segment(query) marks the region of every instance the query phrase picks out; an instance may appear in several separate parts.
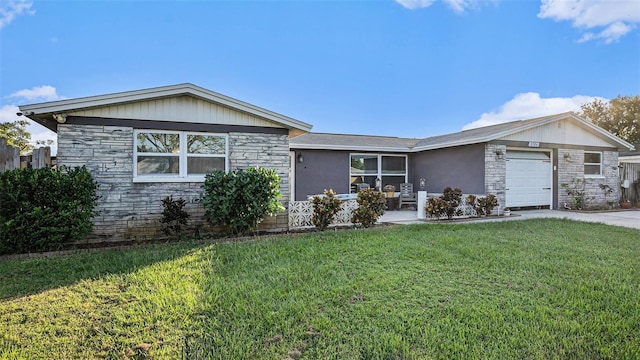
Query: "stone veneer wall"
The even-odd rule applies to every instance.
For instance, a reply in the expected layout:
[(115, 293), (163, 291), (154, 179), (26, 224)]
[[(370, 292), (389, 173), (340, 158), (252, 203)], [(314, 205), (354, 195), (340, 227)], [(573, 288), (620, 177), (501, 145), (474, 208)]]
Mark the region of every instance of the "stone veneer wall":
[[(597, 206), (607, 206), (607, 201), (613, 202), (614, 207), (618, 207), (619, 191), (618, 156), (618, 151), (603, 151), (603, 166), (602, 170), (603, 176), (597, 177), (584, 177), (584, 150), (578, 149), (558, 149), (558, 200), (559, 208), (563, 209), (565, 204), (571, 207), (572, 199), (560, 185), (564, 183), (570, 184), (572, 180), (577, 178), (585, 180), (585, 188), (586, 206), (590, 207)], [(604, 191), (600, 189), (599, 184), (607, 184), (613, 189), (612, 193), (606, 196), (606, 201)], [(570, 157), (565, 157), (566, 153)]]
[[(98, 192), (101, 197), (97, 206), (102, 213), (94, 219), (94, 231), (88, 240), (150, 239), (162, 236), (160, 222), (162, 207), (162, 199), (171, 194), (176, 198), (181, 197), (187, 201), (186, 211), (190, 214), (188, 231), (203, 233), (214, 231), (203, 218), (204, 211), (201, 205), (196, 201), (202, 194), (201, 183), (133, 183), (133, 127), (58, 124), (58, 164), (70, 166), (86, 166), (100, 186)], [(230, 170), (243, 169), (254, 166), (275, 168), (282, 180), (281, 184), (282, 202), (286, 209), (289, 199), (289, 140), (287, 135), (282, 135), (251, 133), (229, 133), (229, 160)], [(286, 230), (288, 226), (287, 210), (269, 218), (259, 226), (261, 230)]]
[[(505, 206), (506, 196), (506, 162), (505, 158), (506, 150), (506, 145), (498, 145), (489, 143), (485, 145), (485, 195), (494, 194), (498, 201), (498, 207), (494, 210), (494, 214), (502, 214), (502, 210)], [(503, 155), (502, 159), (498, 159), (496, 155), (496, 151), (501, 151)]]

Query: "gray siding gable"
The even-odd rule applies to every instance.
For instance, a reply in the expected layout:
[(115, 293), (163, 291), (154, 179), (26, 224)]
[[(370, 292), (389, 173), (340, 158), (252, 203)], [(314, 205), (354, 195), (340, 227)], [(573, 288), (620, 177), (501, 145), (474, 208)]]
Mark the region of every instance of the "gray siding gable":
[(287, 128), (297, 135), (311, 130), (311, 125), (284, 115), (235, 99), (189, 83), (154, 88), (72, 99), (20, 106), (20, 111), (31, 119), (56, 132), (56, 122), (53, 115), (62, 115), (61, 119), (69, 115), (96, 117), (121, 118), (163, 121), (174, 121), (200, 123), (216, 123), (221, 124)]

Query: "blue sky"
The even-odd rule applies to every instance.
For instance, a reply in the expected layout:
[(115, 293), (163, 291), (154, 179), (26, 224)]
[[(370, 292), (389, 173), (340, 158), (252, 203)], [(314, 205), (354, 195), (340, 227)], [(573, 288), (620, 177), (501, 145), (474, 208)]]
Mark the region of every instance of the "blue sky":
[[(470, 0), (308, 1), (38, 1), (0, 0), (0, 122), (16, 120), (17, 105), (189, 82), (312, 124), (316, 132), (349, 133), (411, 137), (424, 137), (459, 131), (465, 128), (574, 110), (595, 97), (609, 99), (619, 95), (639, 95), (640, 87), (640, 0), (608, 1), (474, 1)], [(40, 127), (31, 126), (35, 140), (54, 136)]]

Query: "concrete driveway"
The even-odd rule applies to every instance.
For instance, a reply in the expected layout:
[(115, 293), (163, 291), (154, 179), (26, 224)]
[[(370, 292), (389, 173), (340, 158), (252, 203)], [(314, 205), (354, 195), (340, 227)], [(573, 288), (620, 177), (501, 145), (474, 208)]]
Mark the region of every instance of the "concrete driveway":
[(580, 221), (601, 223), (638, 229), (640, 229), (640, 209), (630, 209), (628, 210), (597, 212), (579, 212), (552, 210), (537, 210), (513, 212), (515, 214), (520, 214), (522, 218), (543, 218), (547, 217), (562, 218), (566, 218)]
[[(554, 210), (538, 210), (512, 211), (512, 217), (496, 217), (479, 220), (480, 221), (514, 221), (535, 218), (565, 218), (580, 221), (601, 223), (618, 226), (640, 229), (640, 209), (632, 209), (628, 210), (597, 212), (578, 212)], [(416, 211), (387, 211), (378, 221), (384, 223), (405, 224), (428, 223), (432, 220), (418, 220)]]

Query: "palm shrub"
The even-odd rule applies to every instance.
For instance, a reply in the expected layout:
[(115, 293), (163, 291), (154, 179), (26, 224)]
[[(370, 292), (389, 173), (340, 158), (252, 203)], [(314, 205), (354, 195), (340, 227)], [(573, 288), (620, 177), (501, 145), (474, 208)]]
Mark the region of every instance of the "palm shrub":
[(341, 210), (341, 200), (337, 198), (335, 192), (331, 189), (327, 190), (324, 190), (324, 196), (319, 196), (317, 195), (312, 198), (311, 202), (313, 206), (314, 210), (312, 218), (312, 222), (317, 229), (323, 231), (332, 223), (336, 214)]
[(278, 200), (282, 196), (279, 188), (280, 178), (277, 174), (275, 169), (268, 169), (260, 167), (244, 169), (227, 172), (217, 170), (212, 173), (206, 175), (203, 187), (204, 191), (201, 201), (205, 209), (205, 217), (213, 226), (220, 226), (233, 235), (242, 234), (256, 228), (267, 216), (271, 216), (284, 209)]
[(159, 221), (164, 224), (163, 233), (167, 235), (175, 234), (176, 238), (179, 237), (183, 226), (185, 226), (190, 215), (183, 209), (187, 202), (182, 197), (174, 200), (172, 196), (167, 196), (162, 202), (163, 208), (162, 217)]
[(383, 193), (375, 191), (374, 189), (368, 188), (359, 192), (357, 196), (357, 202), (360, 206), (353, 212), (351, 221), (355, 224), (360, 224), (366, 228), (370, 227), (375, 224), (378, 218), (384, 214), (386, 203)]
[(93, 179), (86, 167), (69, 168), (62, 166), (58, 169), (47, 168), (33, 169), (16, 169), (0, 173), (0, 254), (5, 254), (55, 250), (60, 248), (65, 244), (81, 238), (92, 231), (93, 225), (91, 219), (100, 213), (94, 209), (98, 200), (97, 191), (98, 185)]

